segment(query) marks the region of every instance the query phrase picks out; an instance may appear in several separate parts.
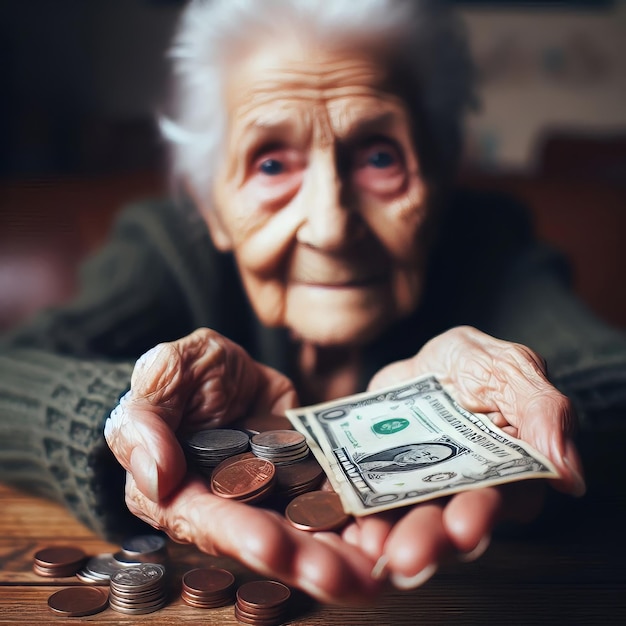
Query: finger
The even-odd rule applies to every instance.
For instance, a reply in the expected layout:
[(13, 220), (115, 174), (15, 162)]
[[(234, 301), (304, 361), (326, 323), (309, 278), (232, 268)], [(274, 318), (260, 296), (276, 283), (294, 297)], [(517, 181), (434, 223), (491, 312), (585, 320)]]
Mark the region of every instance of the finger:
[(266, 576), (279, 579), (290, 585), (296, 586), (323, 602), (361, 601), (377, 593), (379, 585), (369, 575), (373, 563), (358, 550), (342, 542), (322, 538), (293, 529), (277, 514), (212, 495), (201, 481), (190, 479), (170, 498), (160, 505), (148, 500), (135, 484), (130, 475), (127, 485), (127, 504), (131, 511), (157, 528), (165, 531), (176, 541), (196, 544), (199, 549), (209, 554), (229, 556), (238, 560), (252, 569)]
[(416, 506), (397, 522), (386, 541), (384, 552), (387, 560), (387, 566), (390, 581), (399, 589), (413, 589), (427, 581), (435, 572), (442, 559), (452, 552), (453, 548), (447, 536), (443, 521), (442, 505), (433, 503)]
[(139, 488), (147, 497), (156, 502), (171, 493), (181, 481), (186, 472), (186, 459), (175, 434), (167, 423), (151, 411), (144, 410), (123, 399), (105, 423), (104, 434), (107, 443), (121, 465), (132, 474)]
[(203, 428), (220, 426), (250, 412), (253, 404), (260, 410), (277, 411), (297, 404), (296, 394), (289, 380), (271, 368), (259, 365), (241, 348), (222, 336), (207, 329), (200, 329), (177, 342), (158, 344), (139, 359), (134, 369), (131, 381), (131, 390), (122, 400), (105, 424), (105, 439), (122, 465), (133, 474), (139, 488), (150, 498), (156, 501), (168, 495), (180, 482), (186, 471), (184, 454), (174, 433), (189, 432)]
[(469, 561), (477, 559), (488, 547), (493, 527), (501, 516), (503, 499), (499, 489), (493, 488), (485, 488), (459, 493), (452, 497), (445, 507), (443, 513), (443, 522), (447, 535), (463, 561)]
[(402, 514), (399, 510), (394, 510), (356, 518), (352, 526), (356, 527), (357, 531), (349, 527), (344, 530), (344, 534), (349, 533), (358, 538), (358, 544), (365, 554), (377, 562), (383, 556), (385, 544), (394, 526)]

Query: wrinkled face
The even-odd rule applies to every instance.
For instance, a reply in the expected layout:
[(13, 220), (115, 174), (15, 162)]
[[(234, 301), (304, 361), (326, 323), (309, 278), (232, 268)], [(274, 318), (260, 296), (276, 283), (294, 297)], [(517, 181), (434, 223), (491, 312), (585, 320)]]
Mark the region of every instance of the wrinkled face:
[(213, 200), (214, 208), (203, 211), (218, 249), (233, 250), (249, 299), (264, 325), (288, 327), (296, 338), (320, 345), (359, 345), (377, 336), (393, 321), (415, 309), (420, 298), (425, 253), (422, 239), (426, 215), (426, 191), (413, 143), (411, 118), (406, 104), (390, 89), (389, 70), (371, 53), (313, 48), (298, 41), (276, 41), (257, 50), (236, 64), (227, 76), (226, 104), (229, 114), (225, 159), (217, 174)]

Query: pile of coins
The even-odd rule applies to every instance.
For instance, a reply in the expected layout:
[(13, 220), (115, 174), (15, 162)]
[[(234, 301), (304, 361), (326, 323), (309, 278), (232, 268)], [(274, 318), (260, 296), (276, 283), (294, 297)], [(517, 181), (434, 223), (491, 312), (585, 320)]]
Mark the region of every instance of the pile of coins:
[[(278, 429), (250, 435), (243, 431), (231, 429), (212, 429), (195, 432), (184, 444), (189, 462), (202, 473), (210, 476), (211, 489), (217, 496), (249, 503), (259, 502), (272, 493), (287, 498), (292, 498), (317, 488), (324, 477), (324, 472), (316, 460), (312, 457), (304, 436), (296, 431), (285, 429)], [(212, 466), (218, 459), (222, 459), (220, 463)]]
[[(41, 576), (67, 577), (75, 574), (86, 585), (69, 587), (53, 593), (48, 599), (48, 608), (56, 615), (67, 617), (80, 617), (94, 615), (108, 608), (130, 616), (151, 613), (166, 606), (168, 599), (168, 580), (166, 569), (162, 563), (142, 562), (148, 559), (167, 560), (167, 544), (164, 535), (151, 534), (132, 537), (123, 543), (119, 552), (112, 554), (102, 554), (88, 558), (81, 549), (69, 546), (55, 546), (38, 550), (34, 556), (33, 570)], [(192, 569), (183, 575), (181, 598), (188, 606), (200, 609), (211, 609), (231, 605), (237, 600), (235, 612), (240, 622), (261, 626), (277, 626), (285, 620), (290, 594), (290, 589), (275, 581), (257, 581), (242, 585), (238, 590), (235, 576), (227, 570), (216, 567)], [(109, 592), (97, 586), (109, 584)], [(248, 454), (260, 462), (268, 462)]]
[(235, 612), (236, 619), (243, 623), (258, 626), (277, 626), (285, 621), (287, 614), (288, 604), (291, 594), (290, 589), (278, 581), (255, 581), (244, 584), (237, 590)]
[(231, 572), (218, 568), (197, 568), (189, 571), (183, 576), (181, 597), (184, 602), (192, 607), (205, 609), (221, 607), (233, 603), (235, 591), (235, 577)]
[(87, 559), (87, 555), (83, 551), (78, 548), (67, 546), (56, 546), (39, 550), (34, 556), (33, 571), (37, 574), (44, 577), (62, 577), (74, 575)]
[(141, 563), (165, 563), (167, 559), (166, 540), (162, 535), (141, 535), (130, 538), (123, 543), (120, 550), (114, 554), (106, 553), (89, 558), (79, 571), (75, 572), (78, 579), (87, 584), (108, 584), (112, 576), (119, 571), (125, 568), (139, 565)]
[(109, 606), (117, 612), (133, 615), (151, 613), (164, 607), (167, 601), (167, 594), (165, 569), (161, 564), (141, 563), (140, 565), (126, 568), (115, 573), (110, 580)]

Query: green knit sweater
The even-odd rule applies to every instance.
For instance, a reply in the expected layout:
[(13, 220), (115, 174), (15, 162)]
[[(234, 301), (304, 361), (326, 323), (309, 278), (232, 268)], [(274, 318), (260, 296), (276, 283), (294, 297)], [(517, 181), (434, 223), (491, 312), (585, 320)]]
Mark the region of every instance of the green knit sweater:
[[(0, 477), (2, 481), (65, 503), (81, 521), (111, 540), (128, 533), (134, 523), (124, 505), (123, 472), (106, 446), (102, 433), (103, 422), (128, 387), (134, 360), (156, 343), (176, 339), (201, 326), (212, 327), (244, 346), (257, 359), (290, 374), (290, 347), (284, 331), (262, 329), (247, 304), (231, 257), (215, 252), (205, 226), (192, 207), (156, 199), (131, 206), (120, 215), (108, 244), (81, 269), (81, 288), (73, 301), (55, 310), (43, 311), (27, 324), (4, 337), (0, 345)], [(605, 427), (605, 415), (614, 415), (616, 407), (626, 407), (626, 335), (603, 324), (573, 297), (568, 286), (567, 271), (561, 259), (534, 241), (526, 215), (517, 205), (501, 197), (457, 192), (445, 216), (440, 241), (432, 256), (424, 299), (418, 312), (394, 326), (365, 351), (363, 383), (383, 364), (414, 354), (427, 339), (456, 324), (471, 324), (496, 336), (525, 343), (546, 357), (553, 382), (574, 399), (586, 427)]]

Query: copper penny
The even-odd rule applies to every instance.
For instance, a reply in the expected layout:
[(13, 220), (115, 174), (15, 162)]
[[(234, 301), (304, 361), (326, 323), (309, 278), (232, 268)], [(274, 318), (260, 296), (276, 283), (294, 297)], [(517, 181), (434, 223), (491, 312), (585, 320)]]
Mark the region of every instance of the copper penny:
[(67, 617), (78, 617), (92, 615), (100, 612), (106, 608), (108, 604), (108, 593), (96, 587), (81, 587), (69, 587), (53, 593), (48, 599), (48, 606), (53, 613)]
[(313, 491), (297, 496), (286, 506), (285, 517), (297, 529), (314, 532), (336, 530), (345, 525), (349, 517), (344, 511), (339, 497), (336, 493), (327, 491)]
[(241, 610), (238, 605), (235, 605), (235, 616), (238, 622), (245, 624), (252, 624), (252, 626), (279, 626), (285, 621), (282, 613), (276, 617), (267, 617), (263, 615), (252, 615)]
[(184, 589), (194, 595), (205, 597), (211, 597), (218, 596), (228, 591), (235, 586), (235, 578), (233, 574), (226, 570), (218, 568), (196, 568), (185, 573), (182, 580)]
[(212, 473), (215, 474), (215, 472), (219, 471), (239, 461), (244, 459), (257, 458), (252, 452), (248, 451), (234, 455), (222, 461), (214, 468)]
[(254, 581), (243, 584), (237, 591), (237, 601), (241, 606), (244, 611), (257, 613), (258, 609), (269, 609), (284, 604), (289, 600), (291, 593), (288, 587), (276, 581), (263, 580), (265, 581)]
[(225, 498), (240, 499), (247, 499), (257, 493), (266, 489), (273, 483), (275, 475), (275, 466), (269, 461), (258, 458), (245, 458), (228, 465), (222, 469), (214, 472), (211, 478), (211, 485), (213, 492)]
[(37, 551), (34, 556), (33, 571), (40, 576), (49, 577), (60, 577), (71, 576), (81, 569), (87, 558), (85, 553), (81, 549), (69, 546), (54, 546)]

